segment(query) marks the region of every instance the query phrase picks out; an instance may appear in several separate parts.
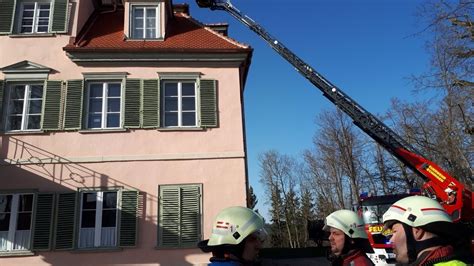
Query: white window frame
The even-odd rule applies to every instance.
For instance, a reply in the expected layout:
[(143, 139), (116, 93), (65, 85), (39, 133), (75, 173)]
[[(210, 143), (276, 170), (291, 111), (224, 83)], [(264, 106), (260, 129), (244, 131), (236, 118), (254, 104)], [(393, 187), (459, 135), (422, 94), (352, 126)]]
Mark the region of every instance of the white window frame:
[[(133, 39), (157, 39), (161, 37), (161, 16), (160, 12), (161, 8), (161, 4), (157, 4), (150, 5), (142, 4), (135, 4), (131, 5), (130, 10), (130, 20), (129, 18), (130, 26), (130, 30), (129, 35)], [(155, 9), (155, 35), (152, 37), (146, 37), (146, 32), (147, 28), (146, 23), (147, 14), (147, 9)], [(135, 9), (143, 9), (143, 27), (141, 36), (136, 36), (135, 33), (135, 20), (134, 13)]]
[[(29, 0), (20, 2), (20, 9), (18, 14), (17, 27), (17, 32), (21, 34), (28, 34), (45, 33), (49, 33), (50, 31), (51, 23), (52, 21), (53, 5), (52, 1), (46, 0), (27, 1)], [(26, 4), (33, 4), (34, 6), (34, 10), (32, 28), (31, 32), (22, 32), (22, 28), (23, 14), (25, 7)], [(46, 31), (38, 31), (39, 17), (39, 5), (44, 4), (48, 4), (49, 2), (49, 13), (47, 29)]]
[[(21, 83), (13, 83), (8, 85), (8, 91), (7, 104), (5, 114), (6, 112), (6, 121), (5, 126), (6, 130), (10, 132), (31, 131), (41, 131), (41, 121), (42, 121), (45, 89), (44, 83), (34, 82), (23, 82)], [(10, 120), (11, 113), (10, 112), (10, 106), (12, 103), (12, 98), (11, 100), (13, 88), (17, 86), (25, 86), (25, 92), (23, 98), (23, 108), (21, 118), (22, 116), (20, 129), (11, 129)], [(39, 113), (40, 119), (40, 123), (39, 128), (35, 129), (27, 129), (28, 124), (28, 120), (31, 115), (33, 115), (29, 113), (29, 105), (31, 100), (39, 100), (39, 98), (31, 98), (31, 86), (37, 86), (42, 86), (43, 90), (41, 100), (41, 112)]]
[[(118, 129), (122, 128), (123, 116), (123, 93), (124, 95), (123, 83), (122, 81), (112, 80), (105, 81), (91, 81), (87, 83), (87, 95), (86, 93), (87, 99), (86, 104), (87, 110), (86, 121), (86, 125), (85, 123), (87, 129)], [(89, 127), (89, 115), (91, 114), (90, 107), (90, 102), (91, 96), (90, 89), (92, 84), (102, 84), (102, 97), (101, 120), (101, 127)], [(108, 99), (116, 99), (119, 98), (120, 104), (120, 108), (119, 112), (108, 112), (107, 111), (108, 103), (109, 105)], [(107, 127), (107, 118), (108, 114), (115, 114), (117, 113), (119, 114), (119, 125), (116, 127)], [(120, 84), (120, 97), (113, 96), (108, 98), (108, 92), (109, 84)]]
[[(120, 204), (119, 206), (120, 198), (120, 194), (118, 190), (111, 190), (107, 191), (82, 191), (80, 198), (79, 233), (78, 243), (78, 247), (83, 249), (92, 248), (102, 248), (115, 247), (118, 245), (119, 227), (119, 219)], [(96, 204), (95, 215), (94, 238), (94, 247), (80, 247), (82, 223), (83, 207), (83, 197), (89, 193), (96, 193)], [(103, 246), (101, 242), (102, 228), (102, 215), (104, 210), (103, 205), (104, 193), (111, 192), (116, 193), (116, 204), (115, 208), (116, 212), (115, 220), (116, 218), (115, 229), (115, 243), (112, 245)], [(111, 209), (104, 209), (107, 210), (113, 210)]]
[[(166, 128), (180, 127), (187, 128), (193, 128), (198, 126), (198, 107), (197, 80), (162, 80), (162, 103), (163, 101), (162, 108), (162, 116), (163, 126)], [(194, 89), (195, 107), (194, 111), (195, 115), (195, 125), (182, 125), (182, 114), (186, 112), (192, 112), (190, 111), (182, 111), (182, 101), (183, 97), (189, 97), (182, 95), (182, 83), (194, 83)], [(178, 110), (176, 111), (178, 114), (178, 124), (175, 126), (168, 126), (166, 123), (166, 113), (171, 112), (165, 110), (166, 106), (166, 98), (170, 96), (165, 96), (166, 84), (169, 83), (176, 83), (177, 85), (178, 95), (175, 97), (178, 98)]]
[[(12, 197), (11, 208), (10, 213), (9, 228), (6, 246), (6, 249), (0, 249), (0, 253), (7, 252), (18, 251), (31, 250), (32, 237), (33, 219), (35, 204), (35, 197), (34, 193), (3, 193), (0, 195), (6, 196), (11, 195)], [(19, 213), (20, 215), (19, 208), (20, 195), (33, 195), (32, 202), (31, 211), (26, 211), (22, 213), (31, 213), (29, 233), (27, 246), (23, 248), (15, 249), (15, 235), (17, 231), (18, 219)]]

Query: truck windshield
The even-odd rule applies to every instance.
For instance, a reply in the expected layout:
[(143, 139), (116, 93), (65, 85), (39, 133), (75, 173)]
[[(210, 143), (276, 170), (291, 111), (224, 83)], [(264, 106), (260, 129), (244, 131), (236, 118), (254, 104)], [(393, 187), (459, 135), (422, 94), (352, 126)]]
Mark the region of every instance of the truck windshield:
[(380, 224), (383, 222), (382, 219), (383, 214), (387, 211), (391, 204), (380, 204), (378, 205), (363, 205), (362, 208), (362, 216), (365, 224)]
[(388, 209), (392, 204), (400, 199), (411, 195), (409, 194), (397, 194), (393, 195), (373, 196), (362, 199), (359, 207), (364, 221), (367, 224), (383, 224), (383, 218), (382, 220), (383, 215)]

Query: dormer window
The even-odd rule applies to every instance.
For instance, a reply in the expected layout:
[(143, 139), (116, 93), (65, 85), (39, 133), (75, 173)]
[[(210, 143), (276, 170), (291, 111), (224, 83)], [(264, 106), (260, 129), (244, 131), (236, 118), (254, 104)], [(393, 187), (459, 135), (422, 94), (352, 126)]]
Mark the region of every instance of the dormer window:
[(156, 39), (161, 37), (160, 26), (160, 5), (132, 5), (130, 18), (131, 22), (131, 28), (130, 30), (132, 39)]

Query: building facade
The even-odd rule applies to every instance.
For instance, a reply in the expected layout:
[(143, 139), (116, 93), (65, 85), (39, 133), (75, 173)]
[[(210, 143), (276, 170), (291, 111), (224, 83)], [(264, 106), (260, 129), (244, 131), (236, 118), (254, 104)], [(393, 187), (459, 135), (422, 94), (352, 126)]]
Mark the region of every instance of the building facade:
[(197, 265), (207, 263), (209, 256), (196, 248), (196, 243), (210, 235), (212, 221), (219, 210), (232, 205), (245, 206), (247, 182), (243, 104), (243, 91), (252, 53), (252, 48), (227, 37), (227, 24), (204, 25), (190, 16), (188, 5), (173, 4), (171, 0), (152, 1), (142, 0), (0, 0), (0, 216), (0, 265), (112, 265), (117, 264), (140, 265)]

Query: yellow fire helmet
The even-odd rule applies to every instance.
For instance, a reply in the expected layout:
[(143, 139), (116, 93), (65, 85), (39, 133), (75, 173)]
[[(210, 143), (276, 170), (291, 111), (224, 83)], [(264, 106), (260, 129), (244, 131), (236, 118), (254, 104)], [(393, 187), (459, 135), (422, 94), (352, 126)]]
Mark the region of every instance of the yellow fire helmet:
[(217, 246), (226, 244), (237, 245), (243, 241), (248, 236), (254, 233), (258, 235), (257, 236), (262, 242), (266, 237), (266, 233), (264, 229), (264, 220), (259, 214), (248, 208), (237, 206), (233, 206), (222, 210), (216, 217), (213, 224), (212, 233), (207, 244), (209, 246)]
[(395, 222), (402, 222), (412, 227), (417, 227), (426, 225), (435, 222), (445, 222), (452, 223), (452, 220), (440, 203), (433, 199), (423, 196), (411, 196), (402, 199), (394, 203), (383, 215), (383, 221), (385, 225), (385, 228), (391, 228)]
[(360, 238), (367, 239), (368, 237), (366, 232), (364, 223), (361, 217), (358, 216), (355, 212), (348, 210), (339, 210), (334, 212), (327, 216), (325, 220), (325, 224), (322, 230), (328, 231), (332, 228), (338, 229), (342, 231), (351, 238)]

